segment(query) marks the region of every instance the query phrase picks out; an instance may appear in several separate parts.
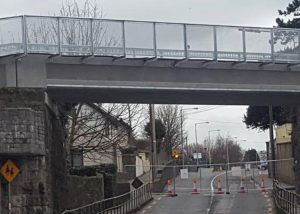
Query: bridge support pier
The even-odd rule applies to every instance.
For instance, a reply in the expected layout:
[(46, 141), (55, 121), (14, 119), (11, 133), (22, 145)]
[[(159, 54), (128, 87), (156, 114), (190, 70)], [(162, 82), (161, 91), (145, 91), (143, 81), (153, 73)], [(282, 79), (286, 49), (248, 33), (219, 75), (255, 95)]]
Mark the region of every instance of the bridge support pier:
[(295, 183), (296, 191), (299, 195), (300, 193), (300, 107), (293, 107), (292, 110), (292, 148), (294, 160), (294, 167)]
[[(10, 210), (12, 214), (46, 214), (59, 213), (65, 208), (61, 206), (66, 186), (66, 155), (65, 140), (66, 136), (64, 127), (66, 120), (55, 113), (45, 104), (45, 94), (44, 89), (21, 88), (0, 88), (0, 162), (1, 168), (7, 160), (12, 160), (21, 171), (10, 184), (11, 193), (10, 198), (11, 207)], [(0, 187), (0, 214), (9, 214), (8, 195), (8, 182), (0, 175), (1, 186)]]

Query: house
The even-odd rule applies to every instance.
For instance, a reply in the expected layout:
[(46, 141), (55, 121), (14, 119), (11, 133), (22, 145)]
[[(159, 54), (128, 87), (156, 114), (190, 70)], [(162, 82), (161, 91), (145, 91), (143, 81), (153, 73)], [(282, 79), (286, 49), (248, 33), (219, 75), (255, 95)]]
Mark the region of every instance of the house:
[[(123, 172), (122, 150), (129, 148), (133, 139), (131, 127), (121, 119), (117, 118), (100, 106), (93, 104), (84, 104), (78, 112), (77, 123), (73, 122), (73, 126), (69, 127), (72, 139), (70, 151), (71, 155), (71, 166), (87, 166), (103, 164), (117, 164), (117, 172)], [(77, 131), (71, 133), (72, 129)]]
[(276, 161), (276, 178), (280, 181), (294, 186), (295, 178), (293, 167), (294, 163), (293, 162), (292, 144), (291, 139), (292, 128), (292, 124), (289, 123), (279, 126), (275, 129), (276, 135), (276, 159), (280, 161)]
[(151, 167), (151, 160), (152, 150), (151, 143), (146, 140), (145, 140), (139, 139), (141, 140), (136, 140), (135, 145), (137, 149), (136, 162), (136, 177), (137, 177), (150, 173)]

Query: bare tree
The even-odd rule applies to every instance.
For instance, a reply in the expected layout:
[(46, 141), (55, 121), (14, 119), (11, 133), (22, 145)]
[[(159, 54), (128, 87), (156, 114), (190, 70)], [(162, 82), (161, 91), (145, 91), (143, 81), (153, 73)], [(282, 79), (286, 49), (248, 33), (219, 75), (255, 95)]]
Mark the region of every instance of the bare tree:
[(191, 143), (193, 144), (189, 144), (187, 149), (186, 149), (188, 152), (188, 157), (193, 157), (193, 153), (200, 153), (202, 154), (202, 158), (205, 159), (206, 155), (205, 152), (206, 154), (206, 150), (203, 144), (195, 143)]
[[(122, 43), (121, 34), (121, 23), (102, 20), (101, 19), (104, 15), (102, 10), (96, 3), (92, 3), (88, 0), (85, 1), (81, 7), (76, 0), (72, 1), (65, 1), (62, 6), (58, 14), (61, 18), (59, 20), (54, 17), (27, 17), (27, 40), (30, 49), (34, 50), (38, 47), (39, 51), (46, 49), (49, 53), (52, 49), (54, 53), (57, 49), (58, 45), (60, 41), (61, 52), (70, 55), (75, 54), (86, 55), (91, 54), (91, 47), (94, 46), (94, 53), (100, 54), (104, 54), (107, 48), (120, 47)], [(78, 19), (78, 17), (83, 18), (89, 18), (87, 19)]]
[(213, 145), (211, 152), (212, 160), (213, 163), (224, 163), (224, 165), (227, 161), (227, 147), (228, 145), (228, 150), (229, 156), (228, 154), (229, 162), (240, 162), (242, 159), (242, 153), (240, 145), (236, 143), (234, 143), (233, 139), (229, 136), (226, 137), (218, 136), (214, 144)]
[(180, 110), (178, 106), (179, 105), (162, 105), (157, 108), (156, 113), (157, 111), (157, 116), (162, 122), (165, 127), (165, 137), (162, 144), (163, 149), (171, 156), (172, 152), (172, 149), (174, 149), (181, 145), (181, 125)]

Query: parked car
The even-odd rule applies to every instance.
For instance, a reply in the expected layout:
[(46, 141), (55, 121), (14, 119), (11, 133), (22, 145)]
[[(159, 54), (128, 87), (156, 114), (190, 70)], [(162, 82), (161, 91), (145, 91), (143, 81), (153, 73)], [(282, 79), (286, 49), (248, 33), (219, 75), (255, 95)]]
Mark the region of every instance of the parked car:
[(268, 163), (266, 162), (262, 162), (256, 167), (261, 170), (266, 170), (268, 167)]

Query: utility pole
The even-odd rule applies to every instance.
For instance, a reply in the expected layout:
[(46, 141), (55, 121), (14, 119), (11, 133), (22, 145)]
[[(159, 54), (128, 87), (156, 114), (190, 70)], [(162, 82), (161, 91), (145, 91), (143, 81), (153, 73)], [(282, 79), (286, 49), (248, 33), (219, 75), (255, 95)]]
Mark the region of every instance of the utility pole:
[[(267, 161), (271, 160), (270, 159), (270, 155), (269, 150), (270, 152), (269, 146), (269, 142), (266, 142), (266, 146), (267, 156)], [(270, 165), (268, 161), (268, 176), (270, 179), (271, 175)]]
[(275, 147), (273, 131), (273, 116), (272, 105), (269, 105), (269, 128), (270, 144), (271, 148), (272, 162), (272, 175), (273, 179), (276, 179), (276, 172), (275, 165), (276, 167), (275, 159), (276, 161), (275, 152)]
[(184, 167), (184, 148), (183, 133), (183, 110), (181, 107), (180, 113), (181, 123), (180, 121), (181, 133), (181, 142), (182, 150), (181, 154), (182, 162), (182, 167)]
[(150, 116), (151, 132), (152, 148), (153, 148), (152, 151), (152, 182), (154, 181), (156, 173), (157, 157), (156, 139), (156, 134), (155, 121), (154, 104), (150, 104), (149, 107)]
[(189, 155), (188, 157), (189, 152), (188, 143), (188, 138), (186, 135), (185, 139), (186, 143), (186, 157), (188, 161), (188, 159)]

